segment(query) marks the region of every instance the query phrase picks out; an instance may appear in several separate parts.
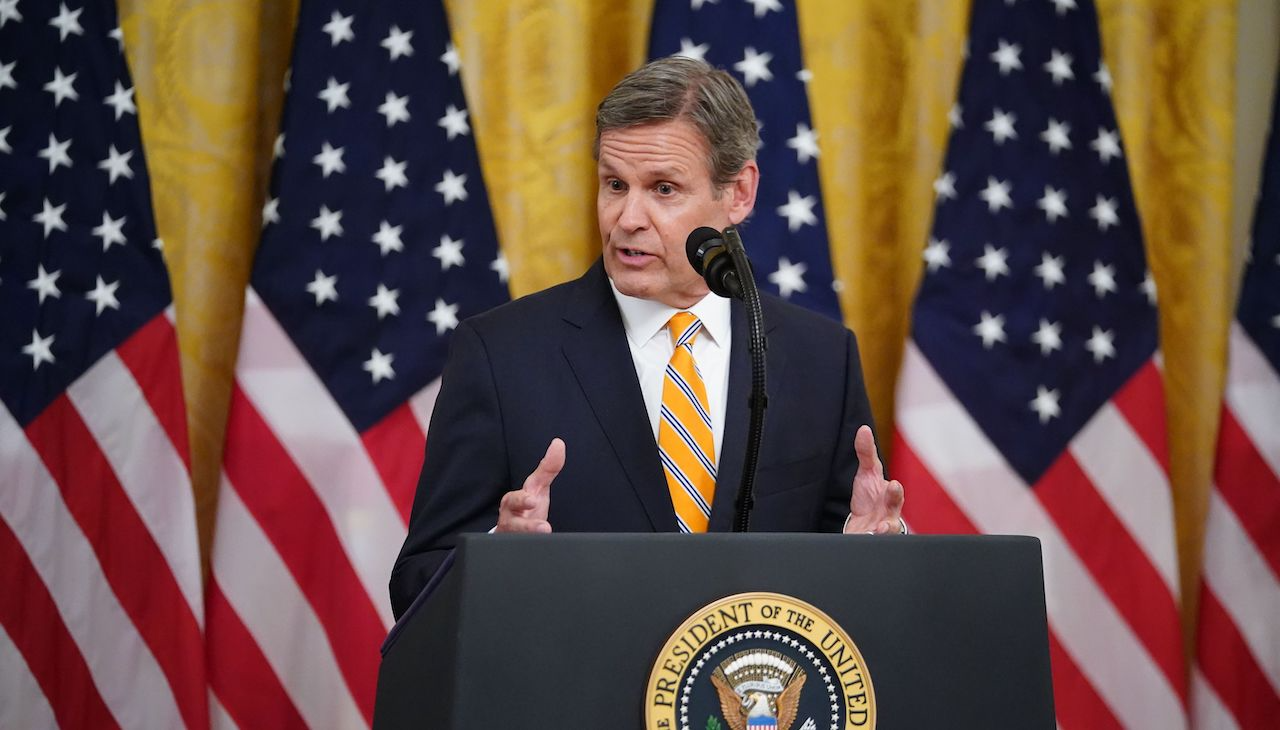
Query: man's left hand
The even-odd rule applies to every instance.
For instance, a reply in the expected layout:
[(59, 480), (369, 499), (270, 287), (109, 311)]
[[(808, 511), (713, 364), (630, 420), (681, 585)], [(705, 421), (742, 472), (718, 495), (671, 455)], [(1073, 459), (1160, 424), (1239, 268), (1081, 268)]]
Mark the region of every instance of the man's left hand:
[(855, 449), (859, 462), (859, 467), (853, 481), (850, 514), (843, 531), (847, 534), (896, 534), (903, 530), (901, 515), (905, 494), (902, 484), (895, 480), (886, 480), (871, 429), (866, 425), (862, 425), (855, 436)]

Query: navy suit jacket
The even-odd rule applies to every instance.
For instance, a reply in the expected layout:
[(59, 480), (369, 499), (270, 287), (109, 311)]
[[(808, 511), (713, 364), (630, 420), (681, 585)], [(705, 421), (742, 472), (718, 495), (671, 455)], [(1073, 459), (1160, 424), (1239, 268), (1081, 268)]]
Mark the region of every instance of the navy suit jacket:
[[(428, 433), (425, 460), (411, 514), (408, 535), (389, 583), (396, 616), (406, 609), (463, 532), (488, 532), (496, 523), (502, 494), (520, 487), (539, 462), (554, 436), (566, 441), (566, 465), (550, 487), (549, 522), (557, 532), (676, 532), (675, 516), (617, 304), (600, 260), (581, 278), (517, 300), (465, 321), (456, 329)], [(852, 442), (858, 426), (872, 422), (853, 333), (838, 323), (771, 296), (761, 296), (767, 331), (768, 402), (751, 519), (751, 531), (839, 532), (848, 514), (851, 486), (858, 465)], [(709, 530), (730, 530), (747, 439), (750, 374), (745, 308), (735, 300), (731, 315), (732, 337), (725, 424)]]

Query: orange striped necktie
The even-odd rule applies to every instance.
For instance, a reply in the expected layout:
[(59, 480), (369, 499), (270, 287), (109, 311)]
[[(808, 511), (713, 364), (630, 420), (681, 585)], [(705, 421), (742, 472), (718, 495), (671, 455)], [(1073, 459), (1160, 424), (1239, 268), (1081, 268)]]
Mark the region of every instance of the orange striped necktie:
[(706, 532), (708, 524), (716, 477), (716, 463), (713, 430), (704, 382), (694, 360), (692, 349), (693, 342), (703, 326), (695, 315), (680, 311), (672, 317), (667, 325), (675, 348), (665, 372), (658, 433), (658, 443), (660, 455), (678, 523), (681, 532)]

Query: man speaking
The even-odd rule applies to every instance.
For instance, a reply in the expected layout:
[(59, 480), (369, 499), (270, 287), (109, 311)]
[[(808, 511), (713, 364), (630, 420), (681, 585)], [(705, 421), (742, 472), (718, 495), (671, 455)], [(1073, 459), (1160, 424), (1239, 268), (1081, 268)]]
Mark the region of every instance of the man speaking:
[[(692, 230), (705, 226), (718, 230), (744, 222), (753, 209), (759, 179), (757, 122), (745, 92), (733, 77), (698, 60), (671, 56), (650, 63), (624, 78), (599, 105), (596, 119), (597, 205), (603, 255), (582, 277), (471, 318), (457, 328), (428, 433), (426, 455), (404, 544), (389, 584), (395, 616), (403, 613), (463, 532), (700, 532), (729, 530), (746, 447), (750, 371), (744, 306), (713, 294), (686, 258), (685, 241)], [(757, 471), (753, 531), (896, 533), (901, 530), (902, 485), (885, 479), (870, 428), (872, 420), (853, 334), (840, 324), (765, 294), (762, 304), (768, 339), (768, 409)]]

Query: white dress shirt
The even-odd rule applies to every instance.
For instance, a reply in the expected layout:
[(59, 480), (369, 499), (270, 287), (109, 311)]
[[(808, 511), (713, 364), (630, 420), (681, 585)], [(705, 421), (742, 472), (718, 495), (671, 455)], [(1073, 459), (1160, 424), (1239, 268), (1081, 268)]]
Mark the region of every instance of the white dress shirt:
[(693, 356), (705, 386), (712, 423), (716, 465), (720, 458), (726, 410), (731, 344), (731, 312), (729, 300), (711, 293), (686, 310), (679, 310), (658, 302), (621, 294), (610, 281), (611, 287), (620, 309), (629, 346), (655, 442), (657, 438), (665, 371), (674, 349), (667, 325), (671, 317), (678, 312), (687, 311), (695, 315), (704, 326), (693, 341)]

